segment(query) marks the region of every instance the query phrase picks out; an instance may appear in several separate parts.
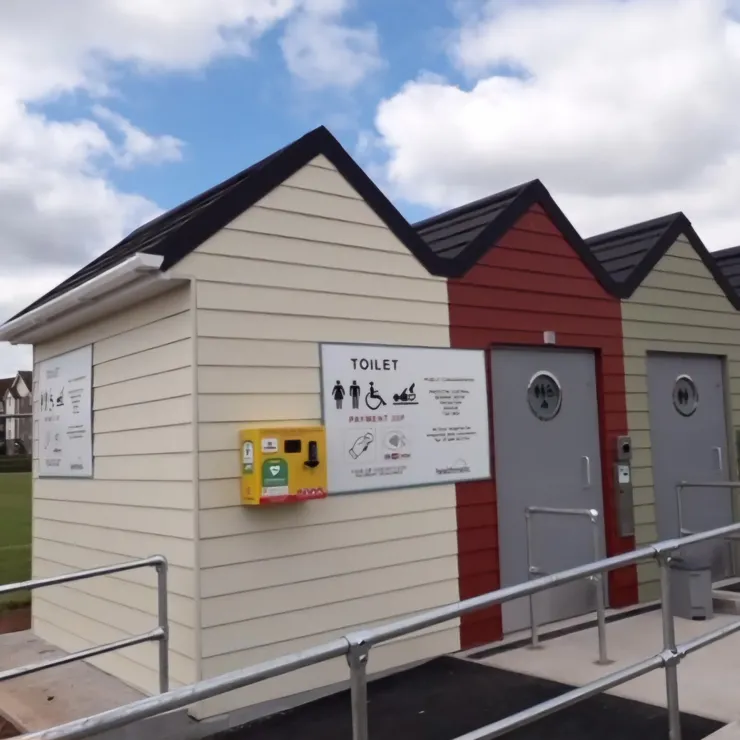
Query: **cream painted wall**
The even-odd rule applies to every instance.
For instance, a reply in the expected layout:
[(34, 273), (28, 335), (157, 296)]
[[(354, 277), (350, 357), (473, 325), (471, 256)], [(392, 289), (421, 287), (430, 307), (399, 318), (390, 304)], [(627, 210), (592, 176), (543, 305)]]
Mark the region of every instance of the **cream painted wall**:
[[(256, 510), (239, 506), (238, 430), (245, 425), (316, 423), (320, 420), (319, 341), (450, 346), (446, 281), (431, 277), (325, 158), (318, 157), (180, 263), (172, 272), (197, 278), (198, 434), (199, 441), (202, 674), (205, 678), (325, 641), (353, 629), (458, 600), (455, 486), (336, 497), (291, 507)], [(197, 713), (206, 716), (347, 679), (347, 662), (339, 660), (206, 702)], [(459, 625), (453, 622), (373, 651), (369, 669), (376, 671), (459, 649)]]
[[(42, 577), (159, 554), (166, 556), (170, 562), (169, 605), (171, 624), (171, 684), (175, 686), (196, 681), (195, 530), (193, 468), (192, 328), (189, 287), (177, 289), (34, 348), (34, 410), (38, 412), (38, 363), (48, 358), (93, 343), (93, 381), (94, 479), (38, 479), (38, 433), (34, 429), (33, 532), (33, 577)], [(36, 634), (69, 652), (152, 630), (156, 625), (157, 604), (156, 577), (150, 569), (36, 591), (33, 598), (33, 628)], [(96, 658), (90, 662), (139, 689), (152, 693), (158, 692), (157, 645), (147, 644)]]
[[(734, 427), (740, 426), (740, 313), (736, 311), (686, 239), (681, 237), (667, 252), (631, 298), (622, 302), (628, 421), (633, 447), (634, 506), (637, 547), (657, 541), (648, 406), (646, 352), (651, 351), (684, 352), (726, 356), (730, 382), (726, 392), (731, 413), (730, 423)], [(639, 592), (641, 602), (656, 599), (659, 595), (657, 565), (651, 563), (638, 566)], [(728, 439), (728, 450), (734, 451), (734, 442)]]

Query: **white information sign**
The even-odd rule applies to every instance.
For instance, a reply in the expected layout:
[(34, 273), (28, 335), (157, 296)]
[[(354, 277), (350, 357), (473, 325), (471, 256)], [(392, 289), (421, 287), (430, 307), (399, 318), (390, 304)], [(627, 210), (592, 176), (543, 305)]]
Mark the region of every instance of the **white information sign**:
[(322, 344), (321, 351), (323, 416), (326, 428), (329, 487), (330, 494), (398, 488), (490, 478), (489, 411), (484, 352), (475, 350), (336, 344)]
[(38, 417), (39, 475), (43, 477), (92, 477), (92, 346), (87, 346), (77, 350), (40, 362), (38, 377), (39, 412)]

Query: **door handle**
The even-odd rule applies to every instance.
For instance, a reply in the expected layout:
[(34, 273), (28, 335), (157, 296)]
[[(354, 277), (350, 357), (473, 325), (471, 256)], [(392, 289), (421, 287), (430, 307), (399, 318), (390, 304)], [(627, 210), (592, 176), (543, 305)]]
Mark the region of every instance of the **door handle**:
[(716, 447), (712, 448), (714, 449), (717, 455), (717, 460), (718, 470), (721, 471), (723, 470), (723, 466), (722, 449), (721, 447)]
[(582, 459), (585, 463), (586, 479), (586, 487), (591, 487), (591, 471), (590, 460), (589, 456), (583, 456)]

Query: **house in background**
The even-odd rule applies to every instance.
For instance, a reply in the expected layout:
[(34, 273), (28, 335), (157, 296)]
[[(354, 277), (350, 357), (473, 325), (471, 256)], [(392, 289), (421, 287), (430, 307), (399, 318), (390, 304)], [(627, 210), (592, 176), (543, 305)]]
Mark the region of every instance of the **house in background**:
[(5, 405), (5, 394), (12, 384), (15, 379), (13, 376), (8, 378), (0, 378), (0, 454), (4, 454), (5, 450), (6, 432), (6, 420), (4, 416), (6, 412)]
[[(4, 414), (23, 414), (32, 412), (32, 398), (33, 376), (31, 371), (19, 371), (4, 392)], [(30, 454), (32, 439), (32, 417), (26, 418), (5, 418), (5, 430), (6, 454)]]

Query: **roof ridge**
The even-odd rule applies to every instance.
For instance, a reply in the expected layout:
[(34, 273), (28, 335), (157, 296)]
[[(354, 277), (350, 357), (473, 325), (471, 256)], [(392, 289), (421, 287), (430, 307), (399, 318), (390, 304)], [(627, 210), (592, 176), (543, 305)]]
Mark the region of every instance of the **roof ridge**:
[[(688, 217), (681, 210), (666, 215), (593, 236), (585, 240), (585, 244), (611, 275), (618, 287), (618, 296), (623, 299), (629, 298), (641, 284), (676, 241), (683, 234), (735, 309), (740, 309), (740, 296), (721, 269), (717, 257), (708, 250), (696, 232)], [(619, 246), (628, 246), (629, 252), (618, 253)], [(634, 247), (642, 241), (640, 249), (635, 251)], [(651, 229), (656, 232), (651, 235)]]
[[(604, 289), (609, 293), (616, 294), (617, 287), (609, 274), (586, 246), (582, 238), (541, 181), (534, 179), (514, 187), (486, 197), (413, 225), (431, 247), (449, 266), (446, 272), (448, 277), (460, 277), (479, 261), (484, 253), (497, 244), (506, 232), (535, 205), (539, 205), (551, 221)], [(493, 204), (501, 204), (500, 208), (486, 212)], [(466, 216), (470, 219), (467, 227), (464, 220)], [(445, 225), (451, 227), (443, 231)]]
[(418, 230), (455, 216), (483, 206), (495, 200), (511, 195), (517, 194), (527, 187), (540, 181), (535, 179), (521, 183), (519, 185), (508, 188), (459, 206), (447, 210), (417, 222), (411, 224), (414, 228)]
[(740, 246), (735, 246), (733, 247), (729, 247), (711, 252), (712, 256), (717, 260), (721, 260), (725, 258), (740, 256)]
[(474, 251), (474, 246), (483, 234), (490, 234), (490, 229), (495, 229), (501, 218), (510, 210), (520, 197), (532, 185), (528, 183), (486, 196), (462, 207), (457, 207), (412, 226), (433, 252), (446, 262), (449, 271), (458, 272), (460, 264), (470, 266), (468, 256)]
[(665, 228), (669, 228), (675, 221), (682, 218), (686, 218), (683, 212), (679, 211), (639, 222), (607, 231), (598, 233), (583, 239), (588, 244), (594, 243), (598, 240), (606, 240), (610, 238), (615, 238), (619, 235), (630, 233), (636, 233), (640, 231), (665, 225)]

